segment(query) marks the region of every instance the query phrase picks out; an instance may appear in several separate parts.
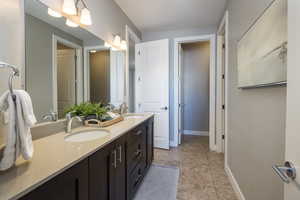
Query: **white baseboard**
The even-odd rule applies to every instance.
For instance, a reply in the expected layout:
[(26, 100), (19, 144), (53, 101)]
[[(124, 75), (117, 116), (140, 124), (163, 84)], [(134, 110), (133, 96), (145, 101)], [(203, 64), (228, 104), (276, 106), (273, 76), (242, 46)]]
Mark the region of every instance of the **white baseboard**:
[(239, 186), (239, 185), (236, 180), (231, 170), (227, 164), (225, 166), (225, 171), (233, 188), (239, 200), (246, 200)]
[(185, 130), (183, 131), (184, 135), (188, 135), (201, 136), (209, 136), (209, 131), (197, 131), (189, 130)]

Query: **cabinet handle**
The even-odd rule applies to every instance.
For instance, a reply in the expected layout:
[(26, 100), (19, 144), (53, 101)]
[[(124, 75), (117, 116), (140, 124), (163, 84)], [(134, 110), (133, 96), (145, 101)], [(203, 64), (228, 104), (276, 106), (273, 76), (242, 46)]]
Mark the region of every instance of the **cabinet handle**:
[(136, 186), (139, 182), (142, 177), (142, 175), (139, 169), (139, 173), (138, 176), (135, 181), (134, 186)]
[(121, 164), (122, 162), (122, 148), (121, 144), (118, 148), (119, 152), (119, 159), (118, 159)]
[(141, 150), (139, 149), (137, 149), (135, 153), (135, 157), (139, 157), (141, 154)]
[(114, 168), (117, 168), (117, 154), (116, 150), (113, 150), (113, 154), (112, 152), (114, 158), (113, 161), (112, 165), (113, 165)]
[(138, 130), (135, 134), (137, 136), (141, 135), (143, 132), (142, 130)]

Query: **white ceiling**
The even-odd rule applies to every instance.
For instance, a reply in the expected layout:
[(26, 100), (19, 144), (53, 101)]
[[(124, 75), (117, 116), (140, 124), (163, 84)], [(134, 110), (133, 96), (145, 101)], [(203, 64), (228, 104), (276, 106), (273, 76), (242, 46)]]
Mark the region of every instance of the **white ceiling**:
[(222, 17), (226, 4), (227, 0), (115, 0), (115, 1), (138, 28), (142, 31), (152, 31), (171, 30), (184, 29), (201, 28), (205, 28), (217, 25)]

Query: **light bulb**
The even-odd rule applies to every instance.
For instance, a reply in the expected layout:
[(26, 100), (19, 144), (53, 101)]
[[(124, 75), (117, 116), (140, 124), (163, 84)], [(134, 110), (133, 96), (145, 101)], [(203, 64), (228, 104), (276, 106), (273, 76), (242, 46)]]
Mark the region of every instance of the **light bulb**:
[(104, 46), (110, 48), (111, 46), (112, 45), (107, 42), (106, 43), (105, 41)]
[(80, 21), (81, 24), (88, 25), (92, 25), (91, 15), (89, 10), (87, 8), (83, 8), (81, 12)]
[(127, 42), (124, 40), (121, 41), (121, 45), (120, 45), (122, 50), (126, 50), (127, 48)]
[(66, 25), (70, 26), (68, 27), (73, 27), (74, 28), (80, 26), (78, 24), (68, 19), (66, 21)]
[(119, 35), (115, 35), (113, 43), (115, 45), (113, 46), (120, 47), (121, 43), (121, 39)]
[(96, 53), (96, 50), (90, 50), (90, 53)]
[(63, 3), (63, 7), (62, 9), (64, 13), (71, 15), (75, 15), (77, 14), (77, 10), (74, 0), (64, 0)]
[(48, 14), (53, 17), (58, 18), (62, 17), (62, 15), (58, 12), (55, 11), (50, 8), (48, 8)]

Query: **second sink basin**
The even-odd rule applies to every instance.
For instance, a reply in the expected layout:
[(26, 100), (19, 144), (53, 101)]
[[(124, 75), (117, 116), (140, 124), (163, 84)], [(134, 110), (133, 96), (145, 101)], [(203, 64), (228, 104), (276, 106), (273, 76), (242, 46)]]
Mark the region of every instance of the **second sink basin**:
[(144, 115), (142, 114), (130, 113), (128, 113), (124, 115), (124, 119), (139, 119), (144, 117)]
[(98, 139), (105, 137), (109, 135), (109, 131), (105, 130), (91, 130), (87, 131), (84, 131), (76, 133), (71, 134), (65, 137), (65, 141), (70, 142), (83, 142), (90, 141)]

